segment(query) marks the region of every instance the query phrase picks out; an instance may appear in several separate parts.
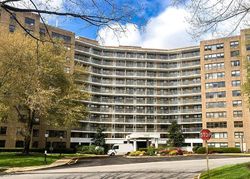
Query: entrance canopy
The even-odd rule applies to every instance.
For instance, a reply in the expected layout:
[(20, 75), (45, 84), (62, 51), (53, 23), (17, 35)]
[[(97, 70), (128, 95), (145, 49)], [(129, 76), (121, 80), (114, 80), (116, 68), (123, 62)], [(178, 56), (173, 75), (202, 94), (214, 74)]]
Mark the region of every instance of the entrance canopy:
[(135, 132), (133, 133), (132, 133), (126, 136), (127, 141), (128, 140), (133, 139), (138, 139), (140, 138), (143, 139), (141, 138), (146, 139), (159, 139), (160, 137), (160, 133), (152, 132), (153, 133), (147, 132)]

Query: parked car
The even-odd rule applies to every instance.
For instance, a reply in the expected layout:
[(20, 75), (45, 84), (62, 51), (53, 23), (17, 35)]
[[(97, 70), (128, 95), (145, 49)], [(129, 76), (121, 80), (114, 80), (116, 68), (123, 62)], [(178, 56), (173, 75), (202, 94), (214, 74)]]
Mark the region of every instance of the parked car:
[(109, 150), (107, 154), (110, 156), (119, 155), (123, 155), (128, 154), (133, 151), (133, 145), (131, 144), (114, 144), (110, 150)]

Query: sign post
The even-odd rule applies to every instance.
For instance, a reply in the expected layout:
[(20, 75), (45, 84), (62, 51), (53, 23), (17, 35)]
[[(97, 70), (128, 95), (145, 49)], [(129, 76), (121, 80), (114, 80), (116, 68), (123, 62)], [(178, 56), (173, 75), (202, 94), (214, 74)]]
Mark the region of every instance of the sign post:
[(200, 135), (201, 139), (205, 142), (206, 148), (206, 156), (207, 166), (207, 170), (209, 178), (210, 178), (209, 169), (209, 164), (208, 151), (209, 153), (208, 148), (208, 142), (207, 141), (211, 138), (211, 134), (210, 130), (206, 129), (202, 129), (200, 133)]

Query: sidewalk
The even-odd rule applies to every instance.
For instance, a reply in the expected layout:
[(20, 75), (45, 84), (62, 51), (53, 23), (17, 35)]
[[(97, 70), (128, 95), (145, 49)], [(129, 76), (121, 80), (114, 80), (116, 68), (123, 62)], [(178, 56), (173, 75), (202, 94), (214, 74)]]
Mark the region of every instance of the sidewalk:
[(47, 165), (38, 166), (24, 167), (16, 167), (10, 168), (4, 171), (4, 173), (14, 173), (18, 172), (31, 171), (35, 170), (51, 168), (60, 166), (65, 165), (69, 165), (77, 162), (78, 159), (74, 158), (62, 158), (64, 159), (60, 159), (51, 164)]

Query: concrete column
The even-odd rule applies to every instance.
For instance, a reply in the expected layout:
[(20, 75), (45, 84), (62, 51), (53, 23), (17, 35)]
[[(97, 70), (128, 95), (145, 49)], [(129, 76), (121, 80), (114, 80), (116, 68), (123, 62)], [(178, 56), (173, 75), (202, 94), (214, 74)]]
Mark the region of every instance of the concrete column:
[(158, 138), (155, 138), (155, 148), (158, 148)]
[(146, 143), (148, 144), (146, 144), (148, 148), (149, 146), (149, 139), (146, 139)]
[(137, 142), (135, 138), (133, 142), (134, 151), (138, 150), (137, 149)]

